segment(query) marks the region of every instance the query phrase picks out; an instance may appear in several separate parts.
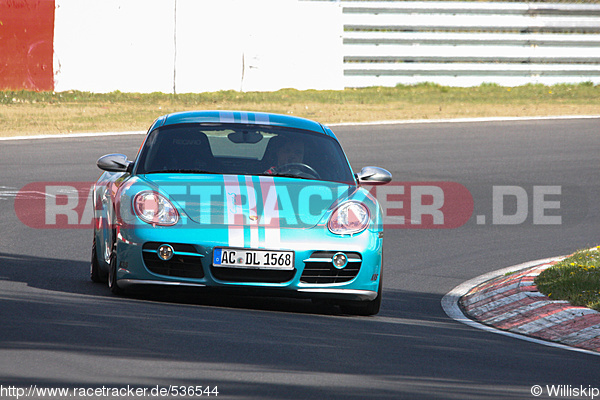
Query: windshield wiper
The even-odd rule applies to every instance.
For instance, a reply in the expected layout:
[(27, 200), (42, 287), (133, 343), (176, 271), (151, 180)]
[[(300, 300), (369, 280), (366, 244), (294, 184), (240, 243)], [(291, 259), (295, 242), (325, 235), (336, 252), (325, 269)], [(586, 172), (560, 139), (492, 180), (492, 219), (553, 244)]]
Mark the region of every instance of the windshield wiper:
[(276, 177), (274, 176), (281, 177), (287, 177), (301, 179), (313, 180), (317, 180), (317, 178), (315, 177), (308, 177), (300, 176), (295, 174), (287, 173), (258, 173), (260, 174), (255, 174), (253, 175), (261, 176), (265, 176)]

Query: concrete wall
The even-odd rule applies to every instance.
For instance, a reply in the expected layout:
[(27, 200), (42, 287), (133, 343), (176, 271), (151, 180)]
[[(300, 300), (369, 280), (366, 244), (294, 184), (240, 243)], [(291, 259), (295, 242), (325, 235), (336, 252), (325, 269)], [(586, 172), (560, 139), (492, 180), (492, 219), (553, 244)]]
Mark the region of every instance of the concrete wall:
[(0, 0), (0, 89), (6, 89), (47, 91), (53, 89), (53, 44), (54, 22), (54, 1), (43, 0), (39, 1), (21, 0)]
[(283, 88), (310, 89), (341, 89), (345, 87), (376, 86), (433, 82), (451, 86), (477, 86), (485, 82), (514, 86), (530, 83), (545, 84), (591, 82), (600, 83), (600, 4), (447, 1), (217, 0), (0, 0), (0, 89), (57, 90), (187, 93), (225, 90), (248, 91), (271, 91)]
[(55, 90), (62, 91), (73, 89), (95, 92), (107, 92), (118, 90), (125, 92), (200, 92), (224, 90), (267, 91), (284, 88), (311, 89), (343, 89), (343, 67), (341, 9), (334, 3), (313, 3), (294, 0), (263, 0), (250, 2), (242, 0), (108, 0), (56, 0), (56, 11), (54, 47)]

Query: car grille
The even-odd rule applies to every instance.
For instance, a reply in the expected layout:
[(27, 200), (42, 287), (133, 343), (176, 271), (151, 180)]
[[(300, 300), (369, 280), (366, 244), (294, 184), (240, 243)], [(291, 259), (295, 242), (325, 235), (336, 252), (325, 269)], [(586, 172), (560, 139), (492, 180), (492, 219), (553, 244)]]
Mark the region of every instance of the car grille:
[(157, 254), (157, 250), (159, 246), (166, 243), (152, 242), (148, 242), (143, 245), (143, 259), (147, 269), (152, 272), (161, 275), (176, 277), (191, 278), (204, 278), (204, 272), (201, 262), (202, 255), (198, 252), (194, 246), (187, 244), (180, 244), (168, 243), (174, 250), (172, 258), (167, 261), (160, 259)]
[(362, 261), (360, 254), (351, 252), (344, 252), (348, 258), (348, 263), (344, 268), (340, 269), (336, 268), (332, 262), (332, 257), (338, 252), (332, 251), (318, 251), (312, 253), (309, 259), (304, 260), (305, 266), (300, 280), (304, 283), (317, 284), (329, 284), (346, 282), (354, 279), (357, 275), (360, 269)]
[(251, 282), (274, 283), (281, 283), (291, 281), (296, 274), (296, 269), (290, 270), (273, 270), (255, 269), (237, 268), (217, 267), (211, 266), (211, 272), (214, 277), (219, 280), (233, 282)]

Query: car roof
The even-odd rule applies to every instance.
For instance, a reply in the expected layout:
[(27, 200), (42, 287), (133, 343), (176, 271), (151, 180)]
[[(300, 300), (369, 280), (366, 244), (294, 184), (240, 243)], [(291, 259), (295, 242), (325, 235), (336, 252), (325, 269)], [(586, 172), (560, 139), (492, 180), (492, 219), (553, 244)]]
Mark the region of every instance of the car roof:
[(332, 131), (328, 128), (317, 122), (299, 117), (270, 113), (239, 111), (193, 111), (179, 112), (165, 115), (158, 118), (149, 131), (161, 126), (189, 123), (234, 123), (264, 125), (302, 129), (320, 133), (335, 137)]

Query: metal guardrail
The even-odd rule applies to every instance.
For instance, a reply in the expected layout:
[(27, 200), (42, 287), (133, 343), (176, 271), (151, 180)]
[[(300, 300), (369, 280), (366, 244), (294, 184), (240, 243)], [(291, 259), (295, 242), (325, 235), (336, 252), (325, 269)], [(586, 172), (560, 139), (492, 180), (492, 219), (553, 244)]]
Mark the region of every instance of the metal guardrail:
[(546, 84), (591, 82), (600, 83), (600, 4), (472, 2), (432, 1), (423, 2), (399, 1), (341, 1), (343, 26), (344, 82), (345, 87), (384, 86), (430, 82), (453, 86), (476, 86), (482, 83), (495, 83), (508, 86), (536, 83)]

